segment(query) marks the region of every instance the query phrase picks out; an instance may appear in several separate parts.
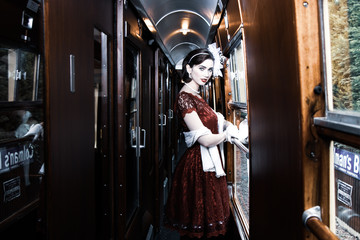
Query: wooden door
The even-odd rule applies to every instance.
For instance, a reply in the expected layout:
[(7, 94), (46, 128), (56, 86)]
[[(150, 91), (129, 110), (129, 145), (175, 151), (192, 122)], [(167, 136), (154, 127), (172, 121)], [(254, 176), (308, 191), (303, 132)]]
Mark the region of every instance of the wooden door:
[(124, 22), (117, 22), (126, 29), (126, 34), (120, 41), (118, 48), (121, 51), (118, 57), (120, 64), (124, 68), (117, 70), (121, 72), (118, 82), (119, 100), (116, 107), (120, 130), (117, 137), (118, 145), (118, 155), (120, 158), (115, 174), (117, 177), (116, 181), (115, 198), (117, 213), (115, 220), (119, 230), (116, 236), (120, 239), (143, 239), (149, 234), (151, 235), (153, 231), (155, 210), (155, 182), (156, 170), (154, 164), (154, 158), (151, 157), (151, 144), (154, 144), (151, 137), (153, 122), (152, 103), (153, 62), (154, 56), (152, 48), (147, 44), (146, 35), (142, 36), (141, 27), (133, 9), (131, 5), (123, 4), (119, 6), (119, 14), (124, 17)]
[[(96, 217), (96, 201), (95, 196), (96, 172), (100, 170), (95, 168), (96, 164), (94, 150), (94, 118), (95, 114), (94, 103), (94, 25), (108, 36), (108, 40), (112, 40), (113, 24), (113, 1), (109, 0), (103, 1), (59, 1), (49, 0), (44, 2), (45, 48), (46, 104), (47, 124), (46, 131), (47, 146), (46, 167), (46, 193), (47, 227), (48, 239), (95, 239), (97, 226)], [(73, 73), (74, 81), (70, 83), (70, 72)], [(72, 69), (69, 68), (72, 61)]]

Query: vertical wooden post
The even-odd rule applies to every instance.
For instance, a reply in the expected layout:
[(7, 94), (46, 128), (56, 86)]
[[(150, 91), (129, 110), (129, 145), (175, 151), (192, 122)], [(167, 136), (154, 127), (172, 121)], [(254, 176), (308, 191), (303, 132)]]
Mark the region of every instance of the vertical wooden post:
[[(324, 89), (324, 85), (321, 74), (321, 47), (319, 9), (318, 1), (294, 1), (297, 39), (298, 64), (300, 91), (302, 142), (302, 157), (303, 179), (304, 205), (304, 209), (310, 208), (316, 205), (320, 205), (324, 210), (322, 213), (323, 222), (329, 226), (329, 180), (321, 180), (329, 177), (329, 171), (328, 150), (328, 146), (319, 139), (314, 128), (313, 117), (324, 115), (324, 104), (325, 100), (323, 91), (320, 95), (314, 94), (314, 88), (319, 85)], [(309, 239), (318, 239), (306, 230), (305, 236)]]
[[(224, 75), (225, 85), (224, 90), (225, 88), (225, 97), (224, 95), (225, 103), (225, 119), (230, 122), (233, 123), (234, 119), (233, 111), (232, 110), (227, 103), (232, 102), (232, 93), (230, 77), (230, 72), (229, 68), (225, 68)], [(227, 181), (232, 182), (234, 182), (235, 178), (234, 167), (233, 161), (234, 157), (234, 152), (233, 150), (234, 146), (228, 143), (224, 146), (226, 146), (227, 152), (226, 150), (227, 155), (226, 157), (227, 161), (226, 165), (227, 169)]]

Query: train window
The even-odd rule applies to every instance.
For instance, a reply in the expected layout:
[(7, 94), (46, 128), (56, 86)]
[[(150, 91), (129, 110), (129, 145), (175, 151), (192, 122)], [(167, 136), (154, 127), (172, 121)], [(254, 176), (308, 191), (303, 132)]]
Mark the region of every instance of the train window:
[(94, 126), (95, 131), (94, 148), (97, 149), (98, 141), (101, 141), (103, 133), (103, 127), (107, 125), (106, 120), (101, 118), (106, 118), (106, 106), (104, 110), (103, 107), (108, 105), (106, 101), (108, 94), (108, 66), (107, 62), (108, 58), (107, 51), (107, 35), (97, 29), (94, 29), (94, 105), (95, 113), (94, 117), (95, 127)]
[(96, 217), (101, 223), (99, 227), (100, 231), (104, 234), (103, 238), (107, 238), (106, 234), (110, 232), (110, 220), (112, 216), (110, 208), (111, 202), (109, 191), (112, 186), (109, 175), (109, 171), (111, 164), (110, 143), (109, 145), (110, 133), (110, 123), (109, 118), (110, 100), (110, 96), (111, 68), (112, 65), (111, 52), (112, 47), (110, 37), (103, 32), (96, 28), (95, 27), (94, 32), (94, 80), (93, 84), (94, 90), (94, 148), (96, 175), (95, 179), (96, 187)]
[(139, 99), (139, 88), (138, 90), (139, 82), (139, 52), (129, 41), (126, 47), (125, 58), (126, 67), (125, 72), (125, 95), (126, 111), (125, 115), (126, 119), (126, 129), (127, 133), (126, 142), (126, 192), (126, 199), (127, 207), (126, 218), (128, 224), (139, 205), (139, 159), (140, 155), (139, 142), (139, 138), (140, 134), (139, 129)]
[[(249, 163), (249, 152), (246, 144), (236, 143), (237, 147), (234, 156), (235, 161), (234, 162), (234, 169), (236, 170), (235, 179), (235, 188), (234, 188), (236, 199), (237, 204), (240, 208), (239, 212), (240, 212), (242, 217), (248, 227), (249, 219)], [(241, 118), (242, 122), (239, 124), (244, 124), (248, 120)], [(247, 128), (247, 123), (245, 127)]]
[(240, 44), (230, 55), (230, 75), (232, 91), (233, 93), (232, 97), (234, 102), (236, 102), (241, 103), (246, 105), (247, 98), (246, 89), (245, 69), (244, 62), (244, 57), (243, 44)]
[(331, 145), (334, 170), (334, 198), (335, 200), (333, 205), (335, 206), (334, 216), (335, 223), (334, 221), (337, 236), (341, 239), (359, 239), (360, 237), (360, 183), (360, 149), (357, 149), (338, 142), (333, 142)]
[(354, 0), (343, 1), (335, 0), (323, 0), (323, 30), (325, 65), (324, 73), (325, 71), (327, 102), (327, 115), (326, 119), (317, 119), (318, 123), (338, 130), (342, 130), (350, 133), (357, 132), (359, 135), (360, 109), (360, 22), (360, 18), (358, 1)]
[(44, 173), (44, 147), (43, 136), (44, 106), (42, 101), (43, 97), (43, 79), (42, 66), (40, 55), (35, 49), (25, 49), (18, 47), (0, 43), (0, 185), (2, 190), (0, 192), (0, 223), (5, 223), (14, 220), (17, 214), (21, 215), (29, 209), (33, 208), (38, 202)]
[(246, 87), (244, 54), (243, 50), (242, 41), (240, 45), (233, 50), (230, 55), (230, 76), (232, 95), (232, 103), (230, 104), (233, 109), (234, 118), (234, 122), (239, 128), (242, 135), (241, 141), (235, 141), (234, 156), (233, 167), (234, 171), (233, 198), (233, 202), (235, 203), (236, 211), (241, 223), (240, 230), (242, 234), (245, 238), (249, 238), (249, 183), (249, 156), (248, 143), (247, 104), (247, 100)]
[[(320, 134), (325, 137), (326, 142), (330, 141), (330, 165), (332, 169), (329, 173), (330, 189), (329, 197), (330, 201), (329, 217), (330, 223), (330, 228), (342, 239), (358, 239), (360, 228), (360, 206), (358, 194), (360, 189), (359, 180), (359, 159), (360, 153), (359, 149), (360, 127), (360, 26), (360, 14), (358, 1), (354, 0), (341, 1), (337, 0), (324, 0), (320, 2), (322, 34), (323, 58), (323, 69), (326, 100), (326, 113), (325, 117), (318, 117), (313, 120)], [(321, 94), (320, 87), (313, 92)]]
[(17, 48), (13, 48), (0, 44), (0, 101), (3, 102), (26, 101), (36, 101), (42, 98), (42, 88), (39, 92), (39, 87), (42, 87), (42, 79), (40, 76), (41, 72), (39, 71), (40, 65), (40, 55), (36, 53)]

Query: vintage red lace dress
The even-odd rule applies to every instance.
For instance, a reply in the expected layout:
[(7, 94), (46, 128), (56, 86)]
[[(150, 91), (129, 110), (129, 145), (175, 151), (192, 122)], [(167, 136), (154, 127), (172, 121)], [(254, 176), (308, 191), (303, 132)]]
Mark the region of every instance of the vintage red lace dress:
[[(226, 177), (217, 178), (214, 172), (204, 172), (202, 168), (202, 163), (199, 143), (197, 141), (194, 145), (187, 149), (176, 168), (166, 208), (166, 226), (179, 231), (180, 235), (186, 235), (190, 237), (212, 237), (220, 235), (225, 235), (227, 224), (230, 214)], [(205, 101), (187, 92), (181, 92), (177, 98), (175, 109), (178, 115), (181, 119), (184, 131), (189, 131), (183, 119), (186, 114), (196, 111), (205, 127), (209, 128), (214, 134), (218, 133), (217, 116)]]

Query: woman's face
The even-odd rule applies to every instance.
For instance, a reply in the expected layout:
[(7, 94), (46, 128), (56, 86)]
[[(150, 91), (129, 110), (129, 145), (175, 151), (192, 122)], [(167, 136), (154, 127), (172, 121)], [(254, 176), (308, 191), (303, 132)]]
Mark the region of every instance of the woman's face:
[(191, 79), (201, 86), (206, 84), (206, 83), (210, 78), (212, 76), (213, 70), (213, 60), (209, 59), (206, 59), (205, 61), (198, 65), (194, 65), (192, 68), (188, 65), (187, 66), (187, 70)]

